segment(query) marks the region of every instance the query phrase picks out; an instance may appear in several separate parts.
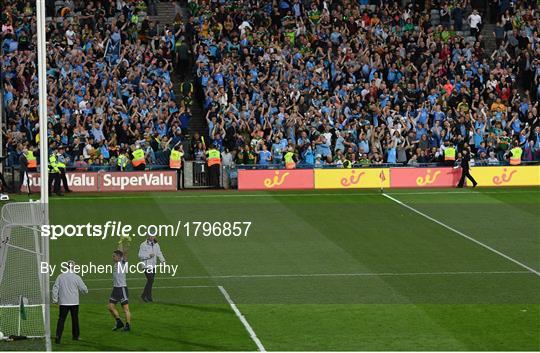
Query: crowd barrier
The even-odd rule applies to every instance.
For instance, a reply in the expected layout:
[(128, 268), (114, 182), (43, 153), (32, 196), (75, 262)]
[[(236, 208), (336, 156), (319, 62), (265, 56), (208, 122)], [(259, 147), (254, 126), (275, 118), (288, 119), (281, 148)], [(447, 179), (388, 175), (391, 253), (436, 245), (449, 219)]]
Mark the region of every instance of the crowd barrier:
[[(291, 170), (281, 169), (238, 169), (238, 190), (268, 190), (335, 189), (412, 188), (456, 187), (462, 170), (449, 167), (411, 168), (404, 167), (398, 168), (383, 168), (325, 169), (295, 169)], [(152, 170), (150, 171), (116, 172), (67, 172), (68, 187), (75, 192), (108, 192), (131, 191), (174, 191), (177, 187), (177, 171), (165, 170)], [(471, 171), (479, 186), (486, 187), (519, 186), (540, 186), (540, 166), (502, 166), (498, 167), (474, 167)], [(39, 192), (41, 181), (39, 173), (30, 173), (29, 177), (32, 192)], [(26, 187), (22, 187), (21, 191), (26, 191)]]
[[(67, 172), (68, 187), (75, 192), (107, 192), (130, 191), (173, 191), (177, 189), (177, 172), (169, 170), (167, 171), (154, 171), (113, 172)], [(29, 177), (30, 181), (30, 187), (32, 192), (40, 192), (41, 179), (39, 173), (30, 173)], [(26, 191), (25, 187), (21, 187), (21, 191)]]
[[(291, 170), (280, 169), (276, 170), (256, 170), (242, 169), (238, 171), (238, 190), (282, 190), (305, 189), (353, 189), (388, 188), (420, 188), (453, 187), (457, 185), (461, 175), (461, 168), (456, 169), (449, 167), (417, 168), (374, 168)], [(518, 186), (540, 186), (540, 166), (504, 166), (500, 167), (475, 167), (471, 169), (471, 173), (478, 182), (478, 186), (487, 187)]]

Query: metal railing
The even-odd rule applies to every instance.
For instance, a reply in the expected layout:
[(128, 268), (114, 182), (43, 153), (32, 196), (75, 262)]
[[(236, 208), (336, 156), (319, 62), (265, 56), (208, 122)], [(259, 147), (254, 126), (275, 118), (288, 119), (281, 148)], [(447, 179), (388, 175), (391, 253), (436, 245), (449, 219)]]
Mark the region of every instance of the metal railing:
[[(367, 164), (363, 165), (359, 164), (355, 164), (351, 167), (355, 169), (366, 168), (432, 168), (449, 166), (442, 163), (439, 162), (435, 163), (417, 163), (413, 165), (409, 165), (405, 163), (395, 163)], [(237, 169), (262, 170), (286, 169), (285, 168), (284, 164), (238, 164), (233, 167)], [(344, 167), (341, 165), (320, 165), (320, 166), (303, 163), (298, 163), (295, 169), (337, 169)], [(473, 166), (509, 166), (508, 161), (500, 161), (496, 164), (485, 161), (479, 162), (475, 161)], [(520, 165), (540, 165), (540, 160), (538, 161), (522, 161)]]

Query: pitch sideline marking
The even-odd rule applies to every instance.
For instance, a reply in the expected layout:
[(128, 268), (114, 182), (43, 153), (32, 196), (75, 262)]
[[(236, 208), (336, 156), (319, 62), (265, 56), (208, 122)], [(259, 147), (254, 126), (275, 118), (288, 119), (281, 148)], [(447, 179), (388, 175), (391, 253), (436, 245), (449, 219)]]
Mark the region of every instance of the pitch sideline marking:
[(232, 300), (229, 294), (223, 286), (218, 286), (219, 290), (223, 295), (228, 303), (244, 326), (251, 338), (258, 348), (260, 352), (266, 352), (266, 350), (257, 336), (255, 332), (248, 322), (247, 320), (237, 307), (235, 303)]
[[(355, 193), (351, 194), (341, 193), (304, 193), (282, 194), (274, 192), (269, 194), (245, 194), (239, 193), (207, 195), (160, 195), (159, 198), (173, 198), (226, 198), (259, 197), (294, 197), (305, 196), (309, 197), (318, 196), (373, 196), (380, 195), (380, 193)], [(538, 193), (540, 190), (534, 189), (528, 190), (486, 191), (482, 192), (474, 191), (457, 191), (453, 192), (445, 191), (409, 192), (391, 193), (394, 195), (431, 195), (446, 194), (450, 195), (463, 194), (507, 194), (530, 193)], [(75, 197), (55, 198), (54, 201), (85, 200), (110, 199), (116, 199), (120, 198), (125, 199), (137, 199), (152, 198), (152, 195), (128, 196), (119, 196), (101, 196)]]
[[(202, 279), (216, 279), (239, 278), (277, 278), (300, 277), (360, 277), (383, 276), (431, 276), (468, 275), (480, 275), (485, 274), (489, 275), (494, 274), (530, 274), (530, 271), (449, 271), (447, 272), (415, 272), (393, 273), (388, 272), (374, 273), (326, 273), (304, 274), (259, 274), (237, 275), (196, 276), (157, 277), (155, 279), (164, 280)], [(109, 278), (93, 278), (84, 280), (88, 282), (110, 281)], [(145, 278), (127, 278), (130, 280), (142, 280)], [(184, 286), (188, 288), (192, 286)]]
[(416, 209), (393, 197), (385, 193), (381, 194), (387, 198), (406, 208), (431, 221), (477, 244), (492, 252), (501, 256), (508, 260), (513, 262), (523, 268), (524, 268), (540, 277), (540, 272), (507, 255), (476, 239), (460, 231), (455, 229), (428, 215)]

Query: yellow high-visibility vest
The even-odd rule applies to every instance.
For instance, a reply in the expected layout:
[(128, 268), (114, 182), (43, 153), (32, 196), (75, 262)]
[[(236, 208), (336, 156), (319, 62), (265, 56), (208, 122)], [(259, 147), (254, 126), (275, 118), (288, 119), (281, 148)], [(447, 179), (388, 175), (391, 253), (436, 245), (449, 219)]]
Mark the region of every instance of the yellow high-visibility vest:
[(285, 165), (286, 169), (293, 169), (297, 166), (296, 165), (293, 158), (294, 154), (293, 152), (287, 152), (284, 157)]
[(171, 152), (170, 157), (170, 161), (169, 165), (171, 169), (180, 169), (181, 167), (181, 159), (183, 155), (183, 153), (179, 151), (173, 149)]
[(134, 167), (136, 167), (142, 164), (145, 164), (145, 158), (144, 151), (140, 148), (134, 151), (133, 152), (133, 159), (132, 163)]
[(58, 166), (57, 159), (54, 153), (49, 156), (49, 169), (50, 173), (58, 173), (60, 172)]
[(455, 161), (456, 153), (456, 152), (455, 148), (451, 147), (449, 147), (444, 150), (444, 160), (447, 161)]
[(515, 148), (511, 149), (512, 156), (510, 158), (510, 165), (520, 165), (521, 163), (521, 157), (523, 152), (521, 148), (519, 147), (513, 147)]
[(28, 162), (27, 167), (30, 168), (37, 168), (37, 160), (33, 153), (33, 151), (27, 151), (27, 153), (26, 157)]
[(124, 154), (120, 154), (118, 157), (117, 161), (117, 165), (119, 166), (123, 169), (125, 169), (127, 165), (128, 161), (128, 159)]
[(220, 165), (221, 163), (221, 157), (220, 152), (216, 149), (213, 148), (207, 151), (207, 164), (209, 167), (216, 164)]

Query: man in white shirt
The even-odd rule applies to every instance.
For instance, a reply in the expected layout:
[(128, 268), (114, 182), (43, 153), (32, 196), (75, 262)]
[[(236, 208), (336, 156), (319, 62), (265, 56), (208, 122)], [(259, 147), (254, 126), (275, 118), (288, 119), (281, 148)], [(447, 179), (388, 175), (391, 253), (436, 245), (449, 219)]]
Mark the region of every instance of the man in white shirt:
[(148, 236), (147, 240), (141, 243), (138, 256), (140, 260), (144, 263), (145, 269), (145, 274), (147, 281), (141, 297), (144, 302), (153, 302), (152, 293), (152, 288), (154, 280), (155, 274), (155, 270), (157, 262), (158, 257), (161, 263), (165, 263), (166, 262), (159, 245), (155, 236)]
[(88, 293), (88, 290), (80, 276), (73, 272), (75, 262), (71, 260), (68, 263), (69, 271), (61, 273), (57, 278), (52, 289), (52, 295), (53, 303), (59, 303), (59, 317), (56, 330), (55, 342), (58, 344), (60, 343), (65, 323), (68, 313), (71, 313), (72, 325), (72, 340), (79, 340), (80, 333), (79, 328), (78, 314), (79, 308), (79, 292)]
[(71, 25), (69, 25), (65, 33), (66, 39), (68, 46), (72, 46), (74, 43), (75, 37), (75, 33), (72, 28)]
[(473, 11), (470, 16), (469, 14), (468, 20), (470, 28), (471, 34), (472, 37), (473, 35), (476, 39), (480, 33), (480, 26), (482, 22), (482, 19), (477, 10), (473, 10)]
[(92, 137), (88, 137), (87, 140), (87, 142), (84, 148), (83, 149), (83, 159), (87, 162), (93, 157), (94, 151), (93, 143), (93, 139)]

